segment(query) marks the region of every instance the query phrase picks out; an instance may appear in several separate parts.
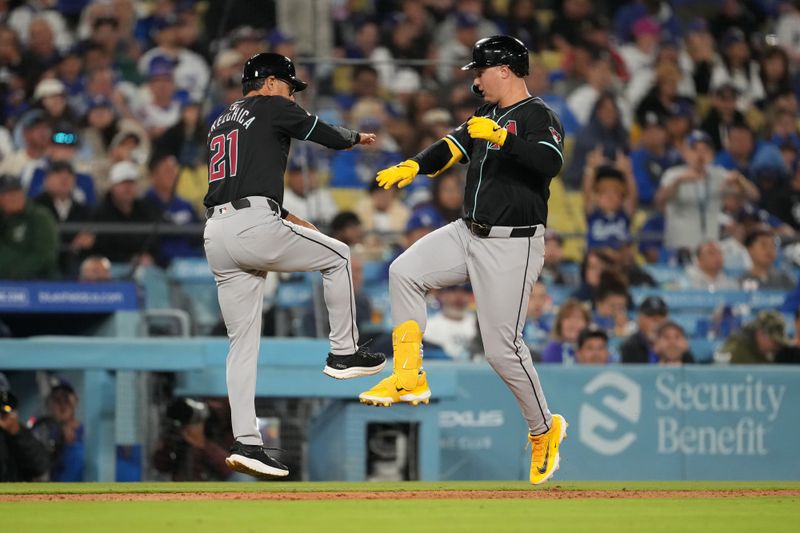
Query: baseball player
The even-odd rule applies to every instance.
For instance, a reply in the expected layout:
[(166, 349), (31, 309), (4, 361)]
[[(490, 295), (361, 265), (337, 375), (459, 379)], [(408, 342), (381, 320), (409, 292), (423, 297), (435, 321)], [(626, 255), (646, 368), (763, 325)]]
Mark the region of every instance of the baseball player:
[(563, 129), (558, 117), (542, 100), (529, 94), (523, 77), (529, 73), (528, 51), (520, 41), (508, 36), (495, 36), (479, 40), (473, 47), (473, 61), (461, 68), (475, 72), (473, 91), (487, 102), (465, 123), (411, 159), (379, 172), (376, 179), (384, 188), (408, 186), (419, 172), (435, 177), (457, 162), (468, 163), (464, 217), (420, 239), (390, 265), (389, 285), (393, 324), (394, 373), (360, 396), (362, 403), (385, 406), (400, 402), (427, 403), (431, 395), (422, 366), (421, 340), (426, 324), (425, 295), (429, 290), (471, 282), (476, 297), (478, 318), (487, 359), (514, 394), (527, 421), (532, 451), (530, 481), (536, 485), (550, 478), (559, 465), (559, 446), (566, 433), (567, 421), (549, 411), (530, 353), (522, 337), (528, 298), (543, 265), (545, 227), (550, 180), (558, 173), (563, 163)]
[(261, 331), (263, 289), (266, 272), (321, 271), (325, 301), (329, 312), (331, 349), (323, 373), (335, 378), (345, 379), (376, 374), (385, 367), (385, 356), (358, 345), (358, 338), (349, 249), (346, 244), (322, 234), (311, 224), (289, 213), (282, 207), (284, 176), (291, 139), (309, 140), (334, 149), (348, 149), (355, 145), (375, 143), (376, 136), (330, 125), (295, 104), (293, 93), (306, 89), (307, 84), (297, 78), (292, 60), (274, 53), (260, 53), (251, 58), (244, 64), (242, 79), (243, 98), (235, 102), (214, 121), (208, 135), (209, 187), (203, 203), (207, 208), (204, 238), (205, 251), (218, 288), (218, 298), (230, 341), (227, 363), (227, 382), (235, 443), (226, 462), (232, 469), (256, 476), (287, 476), (287, 467), (268, 455), (258, 429), (254, 404), (257, 366)]

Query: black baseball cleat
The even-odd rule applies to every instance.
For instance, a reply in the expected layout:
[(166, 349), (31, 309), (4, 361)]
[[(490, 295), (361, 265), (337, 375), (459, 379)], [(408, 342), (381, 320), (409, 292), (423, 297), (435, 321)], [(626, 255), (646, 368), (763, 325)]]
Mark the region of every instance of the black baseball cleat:
[(384, 354), (379, 352), (371, 353), (367, 347), (368, 342), (358, 347), (358, 350), (353, 354), (340, 356), (329, 353), (323, 373), (331, 377), (338, 379), (348, 379), (365, 376), (370, 376), (379, 373), (384, 369), (386, 362), (386, 358)]
[(234, 445), (230, 448), (231, 455), (227, 457), (225, 461), (227, 466), (233, 470), (247, 474), (262, 479), (268, 479), (274, 477), (283, 477), (287, 476), (289, 472), (288, 467), (268, 455), (265, 448), (259, 445), (247, 445), (236, 441)]

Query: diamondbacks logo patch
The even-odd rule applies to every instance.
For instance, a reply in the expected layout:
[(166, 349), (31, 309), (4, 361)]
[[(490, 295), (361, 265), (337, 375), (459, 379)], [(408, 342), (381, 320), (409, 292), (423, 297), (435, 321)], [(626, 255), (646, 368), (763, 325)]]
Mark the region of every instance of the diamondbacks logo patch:
[(562, 140), (562, 136), (560, 135), (556, 129), (551, 126), (550, 125), (549, 130), (549, 131), (554, 140), (557, 144), (560, 144)]
[[(516, 135), (517, 133), (517, 124), (515, 120), (508, 120), (503, 127), (510, 133)], [(488, 145), (488, 149), (493, 150), (499, 150), (500, 146), (495, 143), (491, 143)]]

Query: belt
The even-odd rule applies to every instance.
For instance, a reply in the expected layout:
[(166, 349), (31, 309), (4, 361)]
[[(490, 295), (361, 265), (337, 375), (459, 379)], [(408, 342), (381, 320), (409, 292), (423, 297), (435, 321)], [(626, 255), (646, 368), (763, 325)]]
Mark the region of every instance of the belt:
[(544, 235), (545, 226), (541, 224), (532, 226), (521, 226), (517, 227), (511, 226), (495, 226), (479, 223), (465, 216), (464, 221), (470, 231), (476, 236), (486, 238), (509, 238), (536, 237)]
[(279, 216), (281, 215), (281, 210), (280, 206), (276, 201), (269, 197), (248, 197), (244, 198), (238, 199), (225, 204), (221, 204), (216, 206), (207, 208), (206, 213), (206, 218), (208, 219), (212, 217), (215, 213), (222, 214), (226, 212), (230, 208), (235, 210), (239, 210), (251, 207), (266, 206)]

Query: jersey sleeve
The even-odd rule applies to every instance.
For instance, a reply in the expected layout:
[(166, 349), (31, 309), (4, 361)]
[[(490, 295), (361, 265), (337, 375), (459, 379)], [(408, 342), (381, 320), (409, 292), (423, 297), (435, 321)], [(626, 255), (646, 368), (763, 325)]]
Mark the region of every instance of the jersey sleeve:
[(516, 160), (524, 166), (551, 178), (559, 173), (564, 161), (564, 131), (559, 119), (548, 107), (535, 107), (529, 119), (532, 126), (526, 128), (523, 136), (518, 136), (509, 131), (500, 153)]
[(273, 105), (275, 106), (273, 122), (279, 130), (293, 138), (301, 140), (308, 140), (333, 149), (345, 149), (350, 148), (358, 142), (359, 135), (356, 131), (332, 125), (320, 120), (317, 116), (311, 114), (287, 98), (275, 97)]
[(469, 136), (466, 123), (462, 123), (462, 124), (446, 135), (445, 137), (452, 141), (462, 153), (464, 157), (458, 162), (463, 163), (468, 163), (470, 160), (470, 155), (473, 145), (473, 139)]

